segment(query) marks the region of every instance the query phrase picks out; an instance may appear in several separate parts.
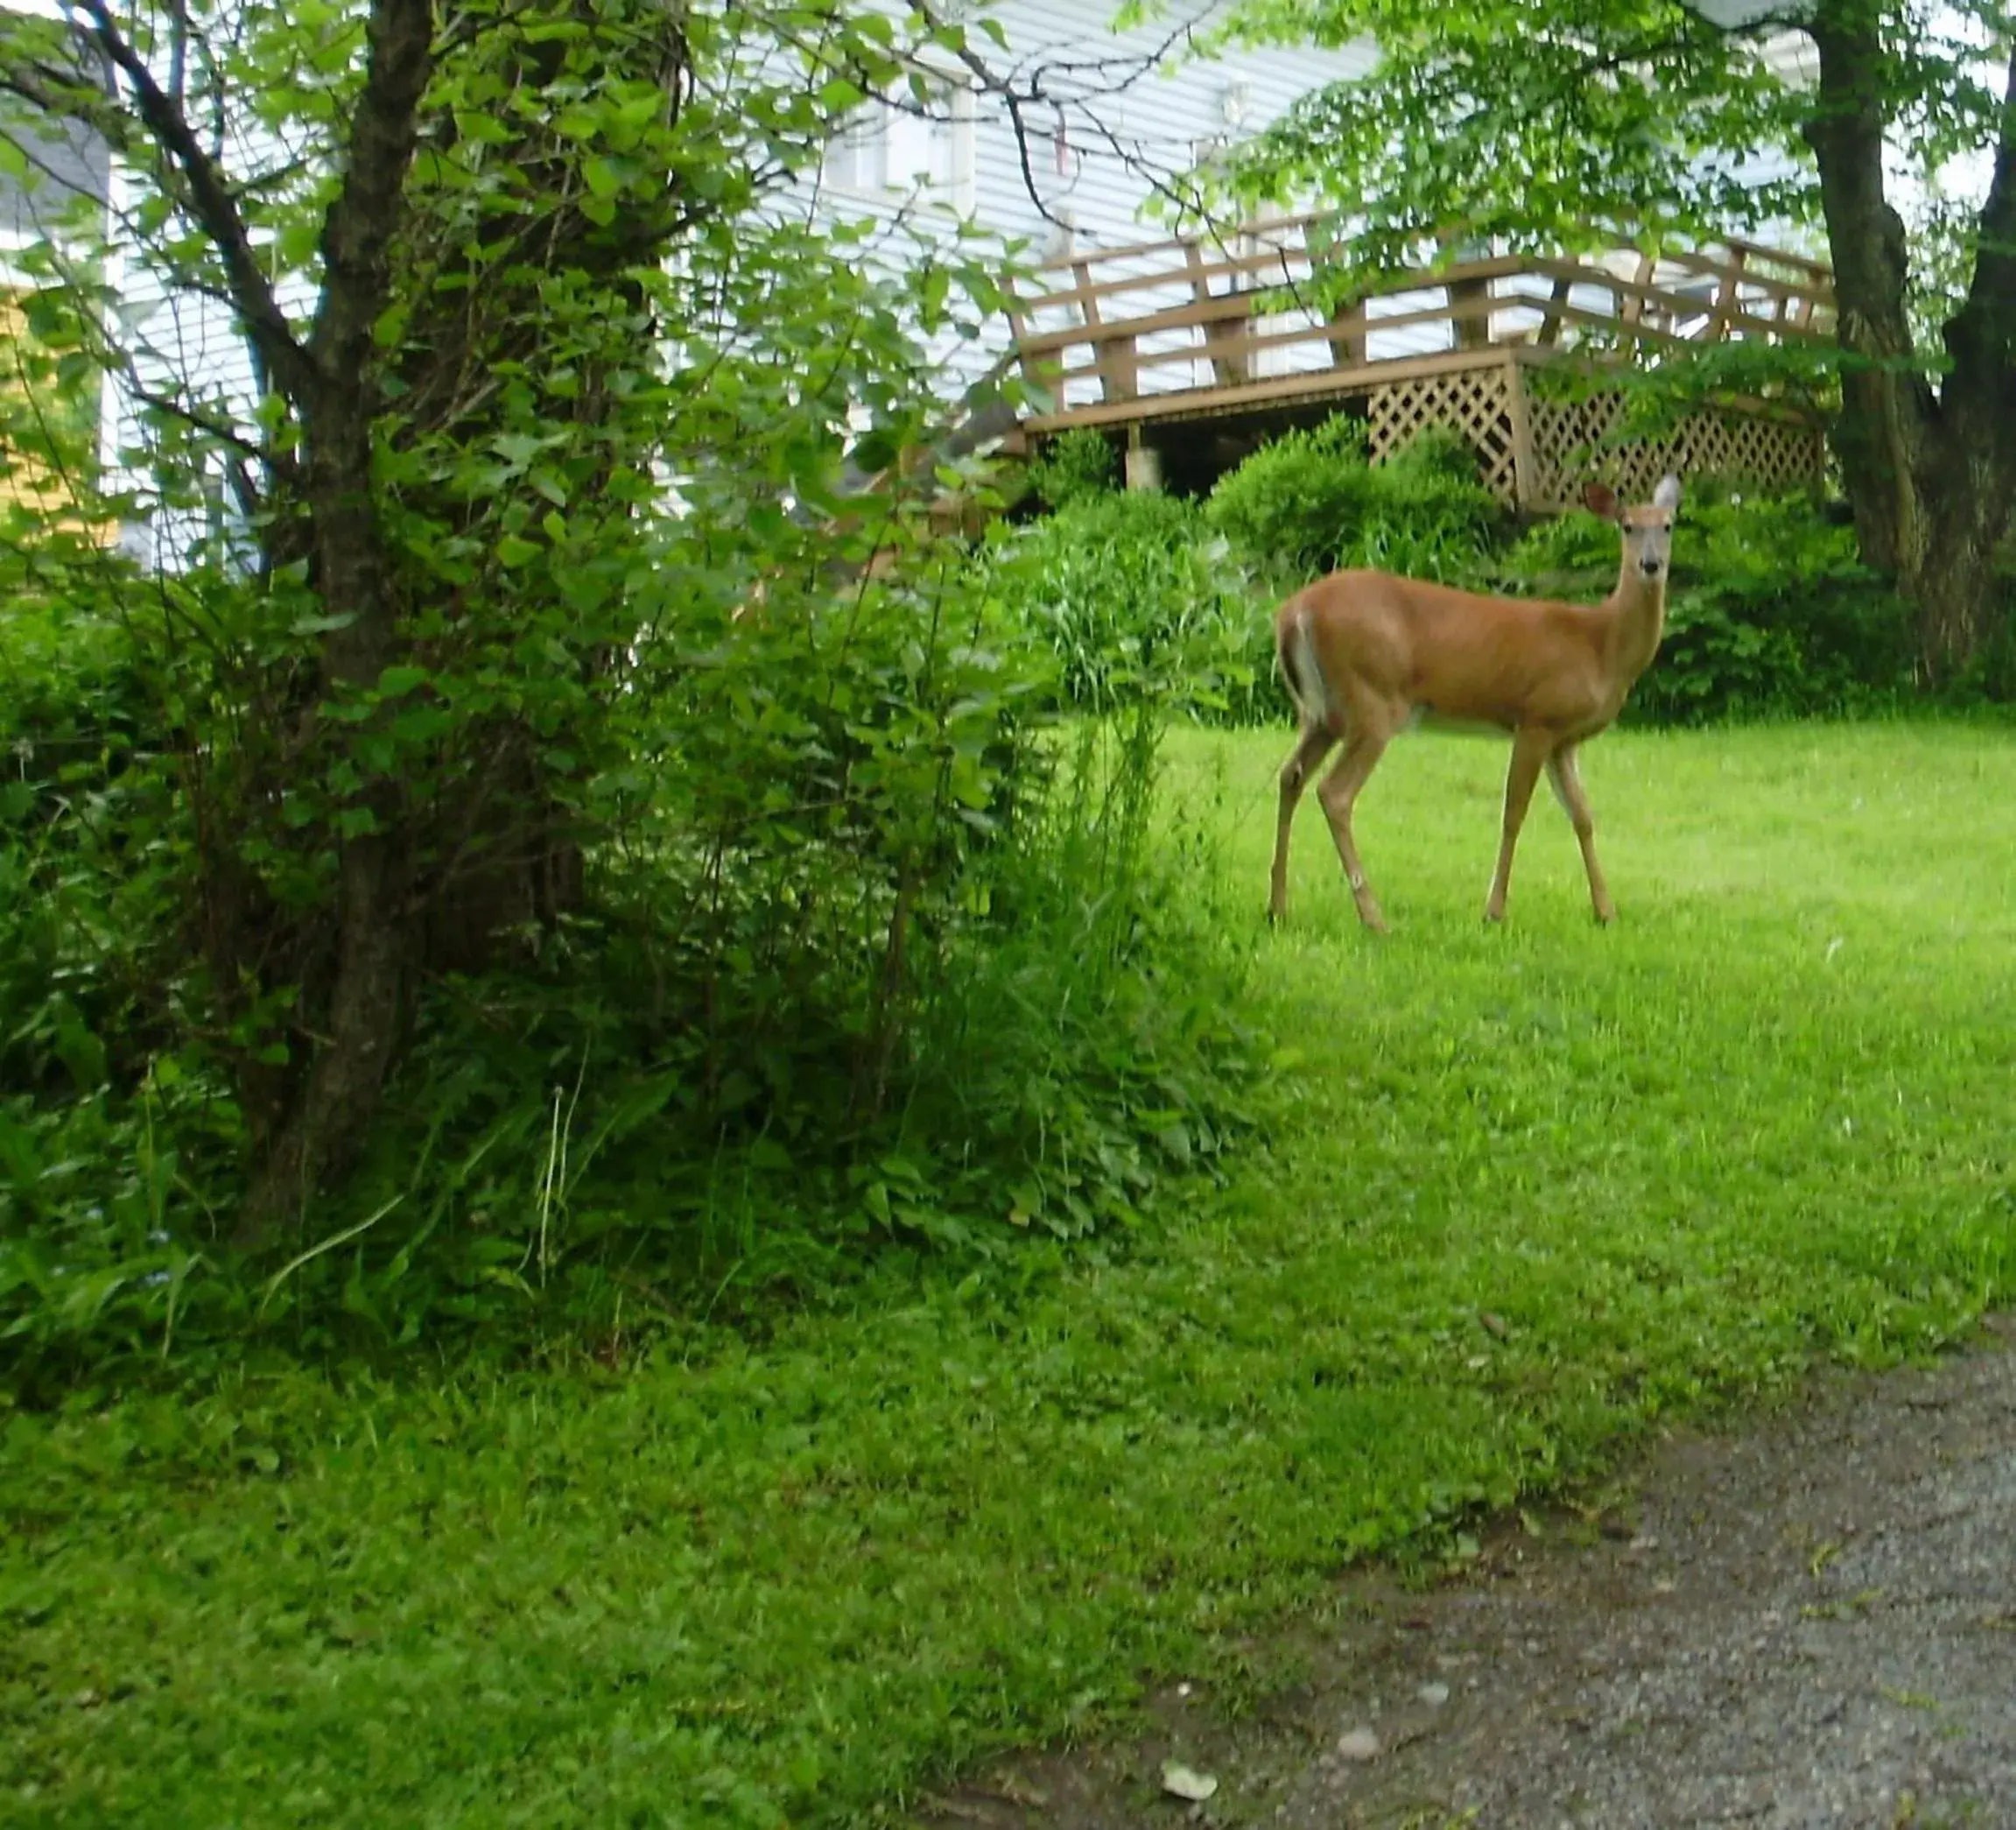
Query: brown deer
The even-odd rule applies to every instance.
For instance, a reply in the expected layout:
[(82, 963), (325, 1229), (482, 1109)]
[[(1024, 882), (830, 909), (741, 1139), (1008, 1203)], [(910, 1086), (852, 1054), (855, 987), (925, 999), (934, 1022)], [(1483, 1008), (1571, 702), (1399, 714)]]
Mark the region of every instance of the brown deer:
[(1654, 659), (1663, 630), (1672, 528), (1682, 490), (1677, 476), (1665, 475), (1647, 504), (1623, 508), (1609, 486), (1591, 483), (1584, 495), (1588, 508), (1621, 528), (1622, 558), (1616, 588), (1597, 606), (1484, 595), (1372, 571), (1336, 572), (1286, 600), (1276, 616), (1277, 661), (1301, 721), (1296, 746), (1282, 770), (1269, 913), (1276, 922), (1286, 915), (1291, 821), (1308, 780), (1335, 744), (1344, 748), (1317, 792), (1362, 922), (1382, 933), (1387, 926), (1363, 871), (1351, 827), (1353, 805), (1390, 741), (1419, 717), (1504, 728), (1514, 736), (1498, 858), (1485, 910), (1486, 920), (1502, 920), (1514, 847), (1542, 768), (1574, 824), (1598, 921), (1611, 922), (1616, 911), (1594, 850), (1592, 814), (1576, 766), (1578, 746), (1614, 721), (1632, 686)]

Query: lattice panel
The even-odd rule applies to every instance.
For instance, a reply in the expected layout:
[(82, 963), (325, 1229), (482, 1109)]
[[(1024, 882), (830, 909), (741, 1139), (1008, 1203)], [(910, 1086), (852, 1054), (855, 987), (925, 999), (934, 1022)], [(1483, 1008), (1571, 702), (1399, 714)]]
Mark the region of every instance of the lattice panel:
[(1561, 507), (1578, 496), (1581, 482), (1600, 475), (1629, 499), (1643, 500), (1668, 470), (1682, 475), (1715, 475), (1776, 490), (1803, 485), (1816, 478), (1824, 460), (1821, 435), (1812, 426), (1728, 410), (1705, 409), (1694, 414), (1665, 440), (1610, 442), (1625, 408), (1620, 397), (1608, 393), (1577, 402), (1530, 401), (1528, 407), (1537, 475), (1533, 482), (1531, 507)]
[(1368, 405), (1368, 448), (1372, 462), (1381, 463), (1394, 455), (1422, 431), (1448, 427), (1461, 433), (1479, 455), (1483, 480), (1506, 503), (1515, 502), (1517, 485), (1511, 409), (1506, 367), (1494, 365), (1382, 384), (1371, 390)]

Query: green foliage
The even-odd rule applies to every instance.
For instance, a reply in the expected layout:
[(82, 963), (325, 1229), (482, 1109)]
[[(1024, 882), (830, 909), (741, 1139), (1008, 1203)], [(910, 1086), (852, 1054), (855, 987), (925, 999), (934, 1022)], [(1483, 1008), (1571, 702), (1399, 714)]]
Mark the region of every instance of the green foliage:
[(1087, 495), (1029, 528), (994, 530), (988, 549), (993, 584), (1010, 617), (1053, 662), (1061, 702), (1094, 713), (1148, 699), (1206, 719), (1247, 717), (1267, 689), (1272, 659), (1266, 607), (1221, 540), (1214, 540), (1195, 503), (1154, 491)]
[(1473, 459), (1459, 438), (1446, 434), (1424, 436), (1376, 468), (1366, 461), (1362, 426), (1339, 414), (1314, 429), (1293, 431), (1264, 447), (1219, 482), (1209, 502), (1206, 518), (1239, 555), (1289, 589), (1333, 569), (1364, 567), (1458, 582), (1474, 573), (1504, 517), (1494, 499), (1477, 479)]
[(1037, 497), (1051, 510), (1063, 510), (1085, 499), (1096, 497), (1113, 489), (1119, 468), (1117, 455), (1106, 436), (1091, 428), (1074, 428), (1050, 440), (1028, 467), (1028, 479)]
[[(144, 714), (126, 630), (74, 629), (40, 657), (0, 860), (0, 1016), (10, 1097), (0, 1110), (0, 1355), (18, 1387), (45, 1398), (91, 1364), (106, 1370), (250, 1329), (312, 1352), (377, 1351), (460, 1328), (605, 1320), (626, 1303), (664, 1316), (718, 1286), (829, 1288), (891, 1246), (987, 1258), (1029, 1232), (1064, 1240), (1136, 1221), (1163, 1182), (1214, 1170), (1240, 1126), (1252, 1045), (1238, 1019), (1242, 962), (1184, 882), (1209, 855), (1158, 855), (1149, 826), (1163, 701), (1139, 691), (1115, 716), (1058, 726), (1040, 709), (1051, 674), (981, 572), (953, 571), (953, 588), (773, 601), (778, 619), (661, 644), (637, 679), (639, 764), (600, 791), (640, 792), (617, 846), (596, 855), (589, 905), (510, 971), (448, 979), (429, 993), (379, 1133), (348, 1202), (294, 1242), (301, 1262), (250, 1280), (225, 1246), (247, 1129), (227, 1066), (242, 1037), (203, 1038), (176, 1020), (203, 989), (177, 958), (179, 820), (172, 759), (144, 752), (120, 723)], [(17, 618), (15, 658), (29, 655), (36, 631)]]
[[(1244, 1006), (1293, 1049), (1258, 1106), (1268, 1142), (1221, 1196), (1181, 1202), (1128, 1248), (889, 1268), (830, 1306), (769, 1307), (761, 1332), (687, 1324), (639, 1352), (640, 1291), (595, 1348), (520, 1372), (481, 1364), (392, 1378), (233, 1365), (200, 1390), (0, 1418), (0, 1770), (11, 1824), (511, 1824), (825, 1829), (889, 1820), (1000, 1749), (1139, 1730), (1143, 1697), (1201, 1672), (1217, 1691), (1286, 1676), (1269, 1629), (1320, 1618), (1355, 1559), (1458, 1561), (1480, 1514), (1583, 1482), (1666, 1426), (1789, 1390), (1823, 1358), (1869, 1366), (1928, 1351), (2016, 1297), (2006, 1094), (2016, 1063), (2006, 837), (2016, 753), (2000, 733), (1893, 725), (1614, 736), (1586, 760), (1624, 923), (1591, 932), (1567, 824), (1543, 798), (1530, 822), (1510, 929), (1479, 927), (1475, 882), (1496, 838), (1497, 747), (1421, 741), (1393, 757), (1359, 804), (1360, 840), (1405, 926), (1396, 945), (1365, 945), (1311, 806), (1296, 919), (1264, 947)], [(1168, 796), (1209, 813), (1219, 862), (1187, 880), (1254, 910), (1266, 871), (1280, 733), (1174, 738)]]
[[(1339, 271), (1407, 269), (1457, 223), (1469, 239), (1525, 249), (1590, 246), (1624, 223), (1652, 236), (1702, 241), (1817, 216), (1811, 151), (1801, 131), (1816, 106), (1811, 88), (1789, 83), (1754, 52), (1781, 25), (1761, 10), (1734, 28), (1687, 6), (1644, 7), (1634, 0), (1582, 0), (1538, 11), (1514, 0), (1239, 0), (1200, 53), (1230, 42), (1378, 44), (1378, 60), (1362, 74), (1313, 90), (1219, 163), (1212, 177), (1243, 208), (1318, 195), (1338, 206)], [(1872, 9), (1882, 58), (1857, 74), (1868, 84), (1894, 144), (1913, 148), (1932, 171), (1959, 154), (1992, 146), (2001, 128), (1999, 84), (1984, 81), (1977, 40), (1964, 7), (1944, 15), (1887, 4)]]

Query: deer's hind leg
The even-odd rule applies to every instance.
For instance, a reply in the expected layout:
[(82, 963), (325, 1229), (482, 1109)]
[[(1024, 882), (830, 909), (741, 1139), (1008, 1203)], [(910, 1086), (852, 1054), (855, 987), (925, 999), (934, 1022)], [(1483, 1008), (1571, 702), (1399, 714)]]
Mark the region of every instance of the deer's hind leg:
[(1377, 933), (1387, 932), (1387, 926), (1362, 868), (1352, 830), (1352, 817), (1356, 800), (1404, 716), (1382, 705), (1367, 703), (1352, 707), (1347, 719), (1343, 752), (1317, 792), (1362, 924)]
[(1285, 918), (1289, 904), (1288, 868), (1292, 822), (1304, 789), (1338, 740), (1323, 722), (1304, 722), (1295, 748), (1280, 771), (1277, 834), (1270, 880), (1269, 920), (1277, 923)]

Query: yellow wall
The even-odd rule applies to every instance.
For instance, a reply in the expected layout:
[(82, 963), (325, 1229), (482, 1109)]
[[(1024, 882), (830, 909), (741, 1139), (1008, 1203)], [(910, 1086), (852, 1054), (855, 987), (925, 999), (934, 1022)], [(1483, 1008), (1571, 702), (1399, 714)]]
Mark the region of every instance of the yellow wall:
[[(90, 535), (100, 545), (109, 545), (116, 534), (116, 524), (108, 519), (95, 526), (71, 511), (71, 487), (52, 467), (38, 456), (12, 448), (4, 428), (0, 428), (0, 452), (5, 458), (4, 474), (0, 474), (0, 511), (18, 503), (46, 516), (53, 529)], [(18, 355), (28, 337), (23, 314), (14, 300), (0, 292), (0, 390), (9, 397), (9, 406), (17, 406), (25, 399), (25, 387)]]

